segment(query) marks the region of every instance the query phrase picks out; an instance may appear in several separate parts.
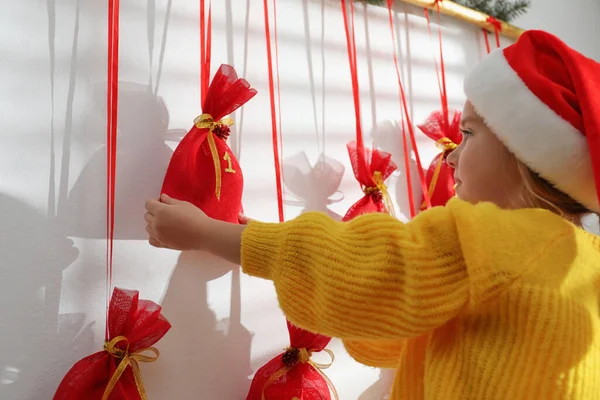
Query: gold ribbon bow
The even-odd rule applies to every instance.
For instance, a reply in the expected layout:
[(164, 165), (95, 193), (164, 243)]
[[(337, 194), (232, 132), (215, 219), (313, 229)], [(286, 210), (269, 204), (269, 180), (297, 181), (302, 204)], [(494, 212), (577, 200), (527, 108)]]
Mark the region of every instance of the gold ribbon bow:
[[(454, 150), (459, 146), (447, 137), (444, 137), (436, 141), (436, 147), (442, 150), (442, 155), (439, 157), (428, 191), (429, 198), (431, 199), (437, 183), (439, 176), (445, 157), (446, 153)], [(421, 210), (424, 210), (426, 206), (424, 201), (421, 206)]]
[[(213, 132), (217, 127), (224, 126), (228, 127), (232, 126), (234, 122), (231, 118), (224, 118), (216, 122), (210, 114), (204, 113), (197, 117), (194, 121), (195, 126), (199, 129), (209, 129), (207, 136), (207, 138), (212, 157), (215, 170), (216, 185), (215, 192), (217, 199), (220, 200), (221, 194), (221, 185), (222, 183), (220, 158), (217, 150)], [(229, 167), (228, 172), (236, 172), (230, 169)], [(225, 157), (227, 157), (226, 153)]]
[(387, 210), (390, 215), (395, 216), (395, 212), (387, 187), (384, 182), (382, 174), (380, 171), (376, 171), (373, 176), (373, 181), (375, 185), (374, 187), (368, 187), (364, 188), (363, 192), (367, 195), (377, 192), (381, 193), (385, 206)]
[[(332, 382), (321, 370), (330, 368), (333, 364), (335, 357), (334, 353), (328, 349), (322, 350), (331, 356), (331, 362), (327, 364), (322, 364), (314, 362), (310, 359), (312, 353), (303, 347), (302, 349), (298, 349), (299, 354), (297, 363), (291, 366), (284, 366), (271, 375), (263, 387), (262, 396), (262, 400), (265, 400), (265, 392), (266, 388), (283, 376), (301, 362), (303, 364), (307, 363), (314, 367), (319, 374), (326, 382), (333, 395), (335, 400), (339, 400), (339, 396)], [(288, 348), (285, 352), (296, 350), (292, 348)]]
[[(104, 350), (114, 357), (122, 360), (111, 378), (102, 396), (102, 400), (107, 400), (114, 389), (118, 381), (128, 366), (131, 366), (138, 391), (142, 400), (148, 400), (145, 391), (138, 362), (155, 362), (158, 358), (160, 353), (155, 347), (150, 347), (137, 350), (132, 353), (129, 352), (129, 342), (127, 338), (123, 336), (119, 336), (104, 344)], [(126, 344), (126, 350), (119, 349), (116, 345), (124, 341)], [(141, 354), (148, 351), (153, 352), (155, 356), (149, 356)]]

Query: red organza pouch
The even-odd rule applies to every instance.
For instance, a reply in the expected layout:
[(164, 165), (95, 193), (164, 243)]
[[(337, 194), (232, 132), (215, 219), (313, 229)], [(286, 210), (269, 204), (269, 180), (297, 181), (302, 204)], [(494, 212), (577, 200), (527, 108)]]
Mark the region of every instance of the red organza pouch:
[(364, 155), (366, 163), (366, 168), (361, 168), (359, 161), (359, 151), (356, 142), (352, 141), (347, 146), (354, 174), (363, 189), (365, 196), (352, 205), (341, 221), (347, 221), (364, 214), (375, 212), (388, 212), (393, 215), (394, 211), (387, 189), (384, 182), (397, 168), (391, 159), (391, 154), (378, 150), (364, 149)]
[(242, 172), (236, 158), (226, 143), (233, 121), (225, 116), (229, 115), (256, 95), (256, 90), (251, 88), (246, 80), (238, 78), (234, 68), (228, 65), (221, 65), (210, 85), (202, 108), (204, 113), (195, 119), (194, 125), (178, 146), (171, 159), (163, 183), (162, 192), (174, 198), (190, 202), (200, 208), (210, 217), (232, 223), (237, 223), (241, 207), (243, 184)]
[(163, 337), (171, 326), (161, 313), (161, 307), (153, 302), (146, 300), (139, 300), (139, 292), (115, 288), (110, 303), (108, 318), (109, 339), (104, 350), (89, 356), (76, 363), (65, 376), (59, 386), (53, 400), (137, 400), (146, 398), (138, 363), (155, 361), (158, 357), (158, 350), (151, 346)]
[(330, 366), (316, 363), (310, 360), (310, 356), (314, 353), (325, 351), (333, 358), (333, 354), (325, 348), (332, 338), (308, 332), (293, 325), (288, 321), (287, 325), (290, 337), (290, 347), (283, 353), (277, 356), (256, 372), (248, 395), (246, 400), (278, 400), (285, 399), (314, 400), (331, 400), (330, 388), (337, 395), (333, 386), (329, 380), (320, 370)]
[[(435, 111), (427, 119), (424, 124), (418, 126), (427, 136), (436, 141), (436, 146), (442, 150), (432, 161), (427, 171), (426, 177), (426, 181), (432, 206), (444, 206), (455, 194), (454, 170), (445, 162), (447, 155), (461, 143), (462, 137), (460, 129), (461, 113), (457, 111), (451, 111), (449, 118), (449, 122), (446, 122), (442, 111)], [(423, 203), (421, 210), (425, 208)]]

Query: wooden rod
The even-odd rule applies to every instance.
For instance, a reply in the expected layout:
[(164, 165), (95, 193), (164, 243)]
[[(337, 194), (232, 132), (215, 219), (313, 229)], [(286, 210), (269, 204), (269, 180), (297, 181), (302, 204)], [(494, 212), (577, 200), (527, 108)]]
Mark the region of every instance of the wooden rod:
[[(494, 25), (488, 22), (489, 16), (480, 12), (463, 6), (449, 0), (443, 0), (439, 2), (440, 11), (442, 14), (454, 17), (494, 33)], [(502, 21), (499, 21), (502, 27), (500, 33), (500, 35), (516, 40), (517, 40), (524, 30)], [(437, 8), (435, 0), (400, 0), (402, 1), (417, 6), (433, 10), (437, 10)]]

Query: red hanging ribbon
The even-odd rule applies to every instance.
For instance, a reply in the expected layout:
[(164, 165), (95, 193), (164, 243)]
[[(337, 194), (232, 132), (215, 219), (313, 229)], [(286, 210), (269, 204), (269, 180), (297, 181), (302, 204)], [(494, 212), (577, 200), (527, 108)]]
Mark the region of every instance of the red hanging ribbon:
[[(270, 96), (271, 118), (272, 138), (275, 169), (278, 206), (278, 215), (280, 223), (284, 221), (283, 197), (282, 176), (279, 146), (279, 140), (276, 108), (275, 99), (273, 64), (271, 46), (271, 34), (269, 20), (268, 0), (263, 0), (264, 9), (265, 31), (268, 69), (269, 91)], [(275, 8), (275, 0), (273, 0), (274, 6)], [(278, 83), (278, 92), (279, 90), (279, 81)]]
[[(443, 123), (443, 128), (446, 132), (449, 128), (449, 123), (448, 119), (449, 115), (447, 95), (445, 66), (443, 54), (442, 32), (441, 27), (441, 14), (439, 2), (443, 0), (436, 0), (435, 4), (437, 8), (438, 18), (438, 38), (439, 46), (440, 66), (438, 67), (437, 61), (434, 56), (434, 61), (435, 65), (442, 106), (442, 111), (444, 118)], [(428, 9), (425, 9), (425, 14), (428, 26), (428, 31), (431, 38), (432, 36), (431, 23)], [(441, 68), (441, 74), (439, 73)]]
[(484, 27), (482, 30), (485, 42), (487, 54), (491, 53), (491, 49), (488, 36), (488, 32)]
[(107, 159), (106, 194), (107, 198), (106, 213), (106, 232), (107, 236), (106, 257), (106, 322), (105, 339), (108, 340), (108, 312), (113, 279), (113, 253), (114, 231), (115, 189), (116, 165), (117, 127), (118, 119), (118, 85), (119, 73), (118, 69), (119, 63), (119, 11), (120, 7), (119, 0), (108, 0), (108, 54), (107, 83)]
[[(403, 149), (406, 175), (409, 206), (411, 219), (415, 217), (416, 213), (412, 184), (412, 178), (410, 172), (409, 153), (407, 145), (406, 128), (404, 117), (402, 120), (402, 127)], [(400, 90), (399, 89), (401, 103), (404, 105), (405, 101), (404, 94), (404, 90), (397, 58), (396, 44), (393, 20), (392, 9), (393, 0), (387, 0), (390, 29), (392, 38), (393, 52), (393, 57), (398, 81)], [(401, 117), (404, 113), (410, 122), (410, 116), (401, 109)], [(409, 129), (413, 129), (411, 124), (409, 121)], [(422, 167), (418, 167), (421, 171)]]
[(205, 4), (204, 0), (200, 0), (200, 63), (200, 107), (202, 108), (204, 101), (205, 90), (204, 89), (204, 74), (206, 47), (206, 37), (205, 39), (206, 30), (205, 23), (206, 25), (205, 16)]
[[(441, 169), (445, 160), (445, 156), (460, 143), (459, 125), (460, 119), (460, 113), (456, 113), (450, 122), (450, 116), (446, 84), (446, 75), (443, 51), (441, 20), (441, 12), (439, 3), (443, 0), (436, 0), (435, 4), (437, 9), (438, 17), (438, 35), (440, 64), (439, 68), (435, 56), (434, 59), (436, 73), (442, 106), (442, 113), (436, 112), (431, 115), (426, 124), (420, 126), (421, 130), (429, 137), (436, 140), (438, 145), (443, 146), (443, 152), (433, 160), (438, 162), (431, 180), (430, 187), (428, 191), (430, 196), (435, 198), (434, 193)], [(447, 188), (439, 194), (443, 197), (432, 200), (436, 205), (444, 203), (448, 200), (443, 198), (451, 195), (452, 189)], [(430, 37), (433, 41), (430, 18), (428, 9), (426, 7), (425, 12)], [(444, 182), (451, 182), (451, 170), (445, 167), (444, 178)], [(425, 203), (420, 207), (429, 208)], [(429, 173), (433, 172), (430, 167)]]
[[(273, 20), (274, 36), (275, 58), (275, 66), (277, 81), (277, 114), (279, 117), (278, 131), (279, 145), (279, 160), (283, 159), (283, 136), (282, 132), (281, 111), (281, 91), (279, 67), (278, 37), (277, 18), (277, 13), (276, 0), (273, 0)], [(283, 168), (280, 168), (280, 172), (281, 176), (280, 181), (282, 186), (285, 181), (284, 172)], [(285, 202), (285, 194), (282, 188), (281, 193), (282, 211), (281, 215), (283, 215), (283, 205)]]
[(402, 118), (402, 128), (404, 155), (405, 166), (411, 219), (416, 215), (416, 208), (414, 202), (412, 179), (410, 172), (409, 152), (406, 134), (406, 127), (408, 129), (419, 173), (421, 187), (424, 194), (426, 204), (431, 207), (430, 197), (427, 189), (427, 185), (416, 143), (414, 128), (411, 120), (406, 97), (401, 77), (397, 54), (392, 10), (393, 0), (387, 0), (390, 29), (392, 38), (393, 51), (393, 55), (399, 87), (400, 98), (402, 105), (401, 114), (405, 115), (406, 121)]
[(200, 0), (200, 84), (201, 104), (201, 108), (203, 107), (210, 81), (211, 50), (212, 44), (212, 12), (211, 1), (209, 0), (208, 17), (206, 15), (205, 4), (205, 0)]
[(497, 48), (501, 48), (500, 37), (500, 33), (502, 30), (502, 22), (490, 16), (486, 21), (494, 27), (494, 31), (496, 40)]
[(350, 32), (346, 3), (346, 0), (341, 1), (346, 36), (347, 48), (351, 76), (353, 96), (355, 112), (356, 132), (358, 167), (360, 171), (360, 175), (367, 175), (367, 170), (364, 147), (360, 109), (360, 105), (359, 84), (357, 72), (357, 63), (354, 22), (354, 8), (352, 0), (350, 2), (352, 27)]
[[(497, 48), (501, 48), (500, 37), (499, 35), (502, 30), (502, 22), (498, 20), (493, 17), (488, 17), (486, 21), (487, 23), (491, 24), (494, 28), (495, 36), (496, 40)], [(484, 28), (485, 29), (482, 29), (484, 36), (486, 46), (487, 54), (491, 53), (491, 49), (488, 36), (488, 30)]]

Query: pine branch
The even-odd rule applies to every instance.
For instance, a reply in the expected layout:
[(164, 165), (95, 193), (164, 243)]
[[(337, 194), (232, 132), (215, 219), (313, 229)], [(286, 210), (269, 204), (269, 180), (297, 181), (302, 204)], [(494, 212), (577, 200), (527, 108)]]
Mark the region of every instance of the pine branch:
[(455, 0), (455, 2), (468, 8), (470, 8), (491, 16), (494, 16), (495, 10), (494, 6), (495, 0)]
[(501, 8), (500, 5), (497, 12), (498, 16), (498, 19), (509, 22), (522, 15), (525, 14), (530, 6), (530, 0), (518, 0), (513, 3), (507, 4)]

